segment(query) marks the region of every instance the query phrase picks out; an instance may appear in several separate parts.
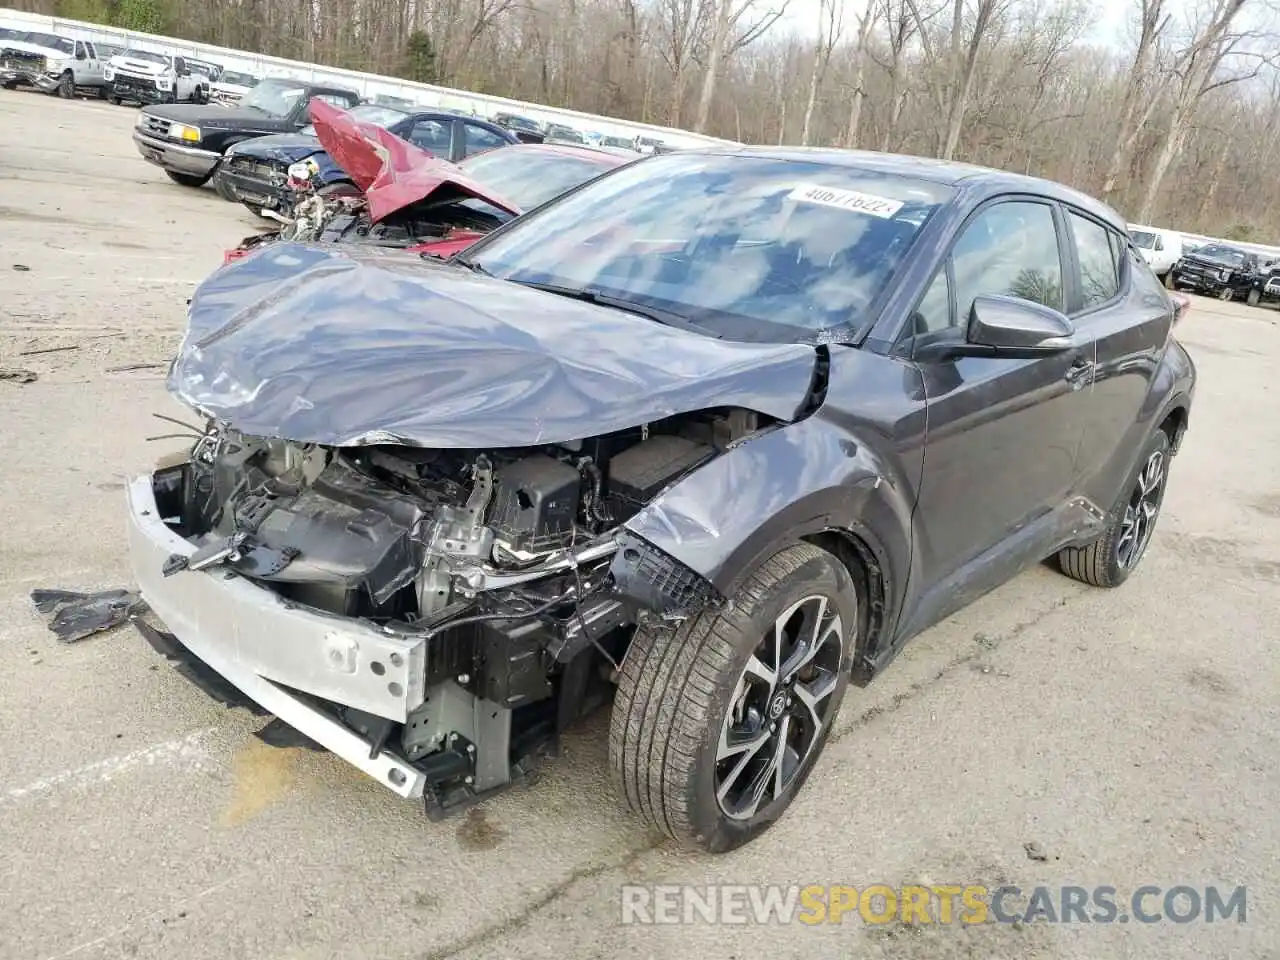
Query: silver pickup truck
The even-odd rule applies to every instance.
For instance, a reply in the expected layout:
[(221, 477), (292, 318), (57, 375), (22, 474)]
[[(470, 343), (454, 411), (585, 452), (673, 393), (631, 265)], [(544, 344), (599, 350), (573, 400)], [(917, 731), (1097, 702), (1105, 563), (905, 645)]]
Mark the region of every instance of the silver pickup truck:
[(79, 91), (90, 91), (102, 96), (105, 84), (103, 59), (92, 41), (33, 31), (0, 29), (0, 86), (11, 89), (19, 85), (26, 85), (70, 99)]

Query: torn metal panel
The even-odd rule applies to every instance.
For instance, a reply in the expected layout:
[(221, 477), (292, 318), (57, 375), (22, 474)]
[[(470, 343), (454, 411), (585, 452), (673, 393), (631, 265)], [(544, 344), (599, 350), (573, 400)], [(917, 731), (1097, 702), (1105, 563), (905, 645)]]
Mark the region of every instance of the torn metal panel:
[(440, 448), (495, 448), (573, 441), (692, 411), (738, 406), (782, 420), (794, 418), (808, 398), (815, 364), (814, 347), (796, 343), (746, 343), (719, 340), (619, 311), (476, 275), (455, 265), (412, 260), (371, 249), (319, 248), (281, 242), (219, 270), (198, 288), (190, 305), (190, 327), (168, 377), (169, 390), (189, 405), (246, 433), (337, 446), (389, 443)]
[(111, 629), (146, 612), (147, 606), (137, 591), (118, 589), (87, 593), (55, 589), (37, 589), (32, 591), (31, 598), (37, 612), (50, 617), (48, 627), (62, 643), (74, 643), (95, 633)]

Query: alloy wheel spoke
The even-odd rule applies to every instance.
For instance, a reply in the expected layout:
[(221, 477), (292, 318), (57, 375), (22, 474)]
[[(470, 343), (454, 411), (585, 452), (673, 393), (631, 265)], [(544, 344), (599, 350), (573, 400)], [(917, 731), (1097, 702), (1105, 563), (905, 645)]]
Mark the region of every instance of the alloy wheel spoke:
[[(741, 756), (730, 771), (724, 777), (717, 791), (717, 798), (723, 805), (727, 795), (750, 763), (771, 738), (767, 727), (759, 731), (758, 735), (744, 742), (740, 750)], [(725, 757), (732, 756), (733, 752), (722, 755)], [(717, 759), (723, 758), (719, 754)]]
[(777, 683), (777, 674), (775, 669), (771, 669), (757, 657), (753, 655), (747, 662), (744, 673), (744, 680), (748, 675), (753, 676), (767, 684), (769, 691), (773, 691)]
[(795, 697), (803, 706), (809, 715), (809, 721), (812, 725), (815, 734), (822, 728), (823, 720), (819, 712), (819, 707), (834, 691), (837, 685), (837, 678), (836, 674), (824, 671), (821, 676), (809, 683), (797, 683), (794, 688)]

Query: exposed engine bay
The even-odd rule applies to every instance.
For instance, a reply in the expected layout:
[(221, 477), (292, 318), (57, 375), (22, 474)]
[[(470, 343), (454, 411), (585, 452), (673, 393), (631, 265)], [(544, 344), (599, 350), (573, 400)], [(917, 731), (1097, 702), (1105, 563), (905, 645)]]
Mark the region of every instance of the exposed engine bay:
[(290, 217), (281, 218), (282, 224), (278, 231), (259, 234), (246, 238), (227, 259), (231, 260), (265, 243), (274, 241), (362, 243), (390, 247), (411, 247), (462, 236), (477, 236), (490, 232), (511, 217), (477, 199), (461, 200), (432, 197), (394, 212), (378, 222), (372, 222), (366, 199), (358, 196), (313, 193), (302, 198), (295, 206)]
[(425, 638), (425, 697), (402, 724), (335, 702), (324, 708), (378, 750), (390, 750), (427, 773), (427, 811), (438, 815), (509, 783), (569, 722), (612, 697), (611, 673), (624, 655), (635, 624), (645, 615), (678, 619), (718, 600), (710, 583), (619, 527), (666, 488), (768, 422), (762, 415), (734, 409), (692, 414), (574, 443), (520, 449), (460, 450), (384, 445), (338, 448), (244, 435), (213, 421), (185, 463), (157, 471), (151, 479), (157, 508), (167, 527), (198, 548), (188, 556), (174, 555), (163, 571), (166, 578), (215, 567), (254, 582), (300, 608), (375, 625), (389, 634)]
[(487, 233), (511, 217), (477, 199), (462, 200), (432, 197), (398, 210), (376, 223), (371, 221), (366, 201), (361, 197), (313, 194), (295, 206), (292, 223), (284, 226), (280, 234), (281, 239), (305, 242), (362, 242), (388, 246), (409, 246), (448, 238), (459, 231)]

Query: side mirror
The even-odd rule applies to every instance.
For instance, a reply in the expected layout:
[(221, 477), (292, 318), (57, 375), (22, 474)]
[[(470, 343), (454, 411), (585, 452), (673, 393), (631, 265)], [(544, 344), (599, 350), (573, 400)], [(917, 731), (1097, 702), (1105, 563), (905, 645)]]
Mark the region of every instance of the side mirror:
[(1064, 314), (1052, 308), (1024, 299), (1001, 295), (978, 295), (971, 308), (965, 336), (966, 343), (975, 347), (989, 349), (997, 355), (1024, 355), (1050, 353), (1070, 348), (1075, 327)]

